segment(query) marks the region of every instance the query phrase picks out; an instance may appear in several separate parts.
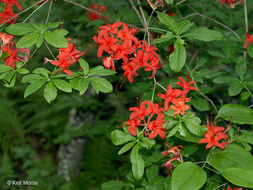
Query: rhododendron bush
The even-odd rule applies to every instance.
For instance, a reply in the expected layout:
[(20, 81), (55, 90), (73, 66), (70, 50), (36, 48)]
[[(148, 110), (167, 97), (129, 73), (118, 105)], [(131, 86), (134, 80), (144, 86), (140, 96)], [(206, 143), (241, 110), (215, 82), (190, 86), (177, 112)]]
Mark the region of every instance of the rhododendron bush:
[[(253, 188), (253, 159), (252, 155), (253, 133), (253, 23), (253, 0), (113, 0), (109, 1), (53, 0), (30, 1), (20, 0), (0, 0), (1, 5), (0, 20), (0, 78), (1, 82), (0, 113), (0, 136), (2, 159), (0, 169), (1, 189), (17, 188), (17, 181), (28, 180), (38, 182), (37, 186), (29, 184), (28, 189), (88, 189), (117, 190), (184, 190), (249, 189)], [(26, 188), (23, 181), (21, 187)]]

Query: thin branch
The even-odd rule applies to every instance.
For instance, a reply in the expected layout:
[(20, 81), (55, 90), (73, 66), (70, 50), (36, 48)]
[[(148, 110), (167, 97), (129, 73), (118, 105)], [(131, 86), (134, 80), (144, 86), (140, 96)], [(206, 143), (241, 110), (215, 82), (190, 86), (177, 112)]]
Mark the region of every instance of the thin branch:
[(220, 189), (219, 188), (224, 186), (228, 184), (227, 183), (223, 183), (225, 184), (220, 185), (213, 189), (214, 190)]
[(47, 18), (45, 23), (47, 26), (49, 19), (50, 15), (53, 2), (53, 0), (51, 0), (48, 10), (48, 13)]
[[(247, 34), (249, 31), (248, 26), (248, 22), (247, 7), (247, 0), (244, 0), (244, 10), (245, 24), (245, 30)], [(244, 50), (244, 60), (246, 60), (247, 56), (247, 52), (245, 48)]]
[(132, 0), (129, 0), (130, 3), (136, 14), (144, 27), (145, 27), (145, 24), (138, 10), (134, 4)]
[(24, 23), (36, 12), (44, 5), (49, 1), (47, 0), (44, 2), (30, 14), (22, 23)]
[(156, 85), (157, 84), (155, 79), (154, 77), (154, 82), (152, 95), (151, 102), (153, 102), (154, 98), (155, 91)]
[[(225, 28), (231, 32), (239, 39), (241, 39), (241, 37), (234, 31), (229, 27), (226, 25), (220, 22), (213, 18), (207, 16), (198, 12), (195, 12), (182, 18), (181, 20), (194, 16), (195, 16), (197, 15), (210, 20)], [(195, 11), (193, 8), (189, 7), (190, 8)]]
[(46, 41), (44, 39), (44, 42), (51, 55), (54, 59), (55, 61), (56, 59), (56, 58), (53, 54)]
[(40, 0), (42, 1), (37, 2), (29, 7), (20, 12), (14, 16), (5, 21), (4, 23), (0, 25), (0, 27), (1, 27), (8, 22), (13, 19), (26, 12), (32, 8), (40, 3), (41, 3), (45, 0)]

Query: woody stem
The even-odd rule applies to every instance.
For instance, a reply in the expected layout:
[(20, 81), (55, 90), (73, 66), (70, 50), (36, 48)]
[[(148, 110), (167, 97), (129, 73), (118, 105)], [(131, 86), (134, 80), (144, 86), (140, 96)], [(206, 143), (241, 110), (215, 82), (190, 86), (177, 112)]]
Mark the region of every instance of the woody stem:
[(26, 12), (38, 4), (43, 2), (45, 0), (41, 0), (41, 1), (35, 3), (29, 7), (25, 9), (19, 13), (12, 17), (7, 20), (2, 24), (0, 26), (1, 27), (8, 22), (13, 19)]
[[(249, 30), (248, 27), (248, 22), (247, 7), (247, 0), (244, 0), (244, 10), (245, 24), (245, 30), (247, 34)], [(247, 56), (247, 52), (245, 48), (244, 50), (244, 60), (246, 60)]]
[(48, 23), (51, 11), (53, 0), (51, 0), (48, 10), (48, 13), (45, 24), (47, 25)]
[(44, 2), (30, 14), (22, 23), (24, 23), (36, 12), (44, 5), (50, 0), (47, 0)]

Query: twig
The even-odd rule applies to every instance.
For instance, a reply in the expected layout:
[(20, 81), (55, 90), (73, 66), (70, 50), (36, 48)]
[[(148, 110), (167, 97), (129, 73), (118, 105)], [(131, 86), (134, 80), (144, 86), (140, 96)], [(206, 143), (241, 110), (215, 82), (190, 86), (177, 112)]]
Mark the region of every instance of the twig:
[(53, 2), (53, 0), (51, 0), (48, 10), (48, 13), (47, 18), (45, 23), (47, 26), (49, 19), (50, 15)]
[[(217, 20), (207, 16), (198, 12), (195, 12), (182, 18), (181, 20), (194, 16), (198, 15), (205, 18), (210, 20), (216, 23), (225, 28), (231, 32), (239, 39), (241, 39), (241, 37), (234, 31), (229, 27), (226, 25), (218, 21)], [(195, 11), (195, 10), (190, 7), (191, 9)]]
[(42, 1), (37, 2), (29, 7), (25, 9), (19, 13), (12, 17), (7, 20), (2, 24), (0, 26), (1, 27), (9, 21), (15, 18), (16, 17), (17, 17), (22, 14), (29, 10), (40, 3), (41, 3), (45, 0), (40, 0)]
[(135, 12), (142, 24), (145, 29), (145, 24), (139, 12), (134, 4), (132, 0), (129, 0), (130, 3)]
[(154, 77), (154, 82), (152, 95), (151, 102), (153, 102), (154, 98), (155, 90), (157, 82), (156, 81)]
[(176, 3), (176, 6), (180, 5), (180, 4), (185, 2), (187, 0), (181, 0), (181, 1)]
[(44, 2), (30, 14), (22, 23), (24, 23), (36, 12), (44, 5), (49, 1), (47, 0)]
[(214, 190), (220, 189), (219, 188), (224, 186), (228, 184), (227, 183), (223, 183), (225, 184), (220, 185), (213, 189)]
[[(247, 34), (249, 30), (248, 27), (248, 22), (247, 7), (247, 0), (244, 0), (244, 10), (245, 24), (245, 30)], [(244, 60), (246, 60), (247, 56), (247, 52), (245, 48), (244, 50)]]
[(77, 6), (83, 9), (97, 14), (97, 15), (102, 16), (102, 13), (99, 12), (93, 9), (91, 9), (87, 7), (86, 7), (81, 4), (74, 2), (71, 0), (63, 0), (66, 2)]
[(54, 59), (55, 61), (56, 59), (56, 58), (53, 54), (46, 41), (44, 39), (44, 42), (51, 55)]

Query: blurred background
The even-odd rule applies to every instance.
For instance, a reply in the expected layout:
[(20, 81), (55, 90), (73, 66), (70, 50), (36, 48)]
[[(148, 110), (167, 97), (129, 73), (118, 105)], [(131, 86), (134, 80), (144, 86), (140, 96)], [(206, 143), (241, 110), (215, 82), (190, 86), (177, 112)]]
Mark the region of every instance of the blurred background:
[[(24, 90), (27, 84), (21, 83), (21, 78), (17, 79), (16, 85), (12, 88), (6, 88), (1, 80), (0, 90), (0, 189), (9, 189), (4, 183), (7, 179), (31, 180), (38, 181), (39, 186), (30, 186), (26, 189), (52, 190), (56, 189), (65, 190), (95, 190), (100, 189), (102, 183), (112, 179), (122, 179), (129, 173), (129, 157), (125, 155), (117, 155), (119, 148), (111, 143), (110, 134), (113, 129), (120, 128), (129, 116), (128, 108), (136, 105), (138, 96), (141, 100), (150, 99), (152, 94), (153, 80), (149, 80), (150, 73), (140, 72), (140, 76), (136, 77), (134, 83), (124, 82), (119, 62), (116, 67), (118, 74), (106, 78), (114, 85), (113, 93), (105, 94), (101, 93), (97, 95), (91, 86), (82, 97), (76, 91), (69, 94), (59, 91), (58, 97), (53, 103), (49, 104), (43, 99), (43, 89), (24, 99)], [(223, 32), (225, 31), (226, 39), (222, 45), (218, 42), (205, 43), (201, 42), (188, 42), (187, 47), (187, 63), (190, 70), (196, 68), (203, 71), (195, 74), (195, 79), (199, 84), (201, 90), (219, 106), (228, 102), (239, 102), (247, 105), (250, 100), (244, 97), (230, 97), (227, 90), (229, 84), (219, 83), (212, 80), (224, 74), (234, 76), (232, 62), (237, 62), (237, 55), (243, 53), (244, 34), (245, 29), (243, 24), (244, 20), (243, 7), (239, 5), (233, 10), (225, 6), (221, 7), (219, 1), (213, 0), (186, 0), (188, 2), (164, 8), (165, 10), (181, 18), (197, 12), (202, 13), (230, 27), (240, 35), (241, 39), (237, 38), (222, 26), (211, 20), (197, 15), (188, 18), (198, 25), (203, 26)], [(76, 47), (80, 52), (88, 48), (88, 52), (83, 57), (91, 67), (102, 64), (102, 60), (96, 56), (97, 47), (91, 38), (96, 34), (97, 27), (105, 23), (102, 19), (91, 21), (87, 15), (87, 11), (82, 8), (60, 0), (53, 1), (49, 22), (64, 21), (63, 28), (69, 31), (68, 37), (77, 40)], [(95, 3), (108, 7), (103, 13), (107, 16), (107, 22), (118, 21), (126, 22), (142, 28), (141, 23), (137, 18), (128, 0), (74, 0), (88, 8)], [(166, 61), (164, 65), (157, 73), (157, 79), (164, 85), (175, 82), (177, 76), (188, 76), (187, 68), (180, 73), (172, 73)], [(39, 66), (52, 69), (50, 64), (44, 64), (44, 57), (51, 59), (51, 55), (43, 45), (33, 56), (26, 66), (31, 70)], [(207, 102), (203, 102), (199, 94), (192, 92), (192, 110), (197, 111), (204, 124), (206, 119), (206, 113), (213, 109)], [(45, 23), (50, 3), (48, 2), (35, 13), (26, 23)], [(161, 56), (165, 61), (168, 57), (170, 51), (168, 47), (174, 42), (157, 45)], [(20, 3), (23, 10), (38, 1), (32, 0), (22, 0)], [(147, 2), (143, 0), (141, 2), (148, 16), (152, 10)], [(16, 22), (22, 22), (35, 8), (19, 16)], [(248, 17), (252, 19), (253, 1), (248, 1)], [(155, 19), (151, 22), (153, 27), (162, 27)], [(197, 50), (197, 59), (190, 63), (191, 59)], [(198, 150), (197, 146), (191, 148), (193, 154)], [(143, 39), (143, 32), (139, 32), (137, 37)], [(53, 54), (57, 55), (58, 50), (52, 47)], [(12, 189), (21, 189), (25, 187), (13, 186)], [(166, 175), (166, 170), (161, 174)], [(33, 47), (29, 50), (33, 52)]]

